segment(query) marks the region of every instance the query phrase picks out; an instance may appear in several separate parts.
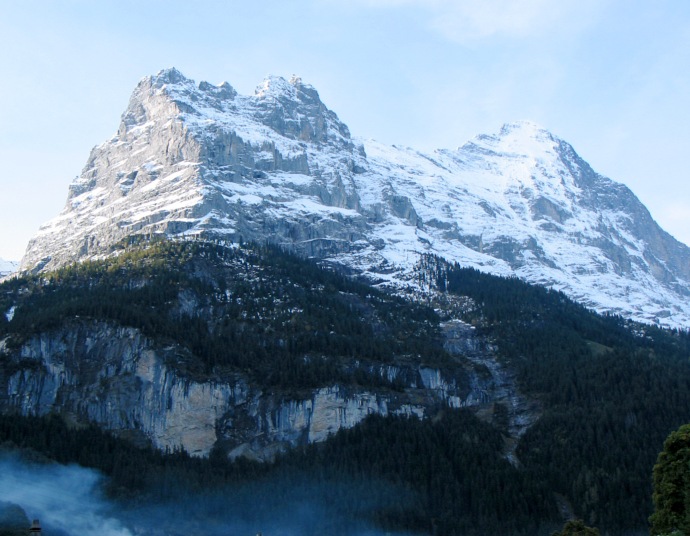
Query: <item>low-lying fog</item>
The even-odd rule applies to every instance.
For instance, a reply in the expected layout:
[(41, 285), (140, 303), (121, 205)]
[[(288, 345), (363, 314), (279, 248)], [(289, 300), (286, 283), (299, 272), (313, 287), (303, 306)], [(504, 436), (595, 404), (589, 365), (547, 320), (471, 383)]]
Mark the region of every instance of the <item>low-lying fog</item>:
[(383, 534), (368, 524), (342, 518), (333, 505), (333, 492), (323, 484), (310, 485), (302, 481), (290, 497), (271, 495), (272, 481), (257, 482), (182, 502), (152, 505), (139, 504), (125, 508), (106, 498), (103, 493), (104, 477), (95, 471), (72, 465), (30, 463), (13, 454), (0, 453), (0, 502), (21, 506), (29, 520), (39, 519), (45, 536), (152, 536), (187, 536), (215, 534), (219, 536), (253, 536), (259, 532), (266, 536), (305, 536), (311, 534), (361, 536), (375, 536)]

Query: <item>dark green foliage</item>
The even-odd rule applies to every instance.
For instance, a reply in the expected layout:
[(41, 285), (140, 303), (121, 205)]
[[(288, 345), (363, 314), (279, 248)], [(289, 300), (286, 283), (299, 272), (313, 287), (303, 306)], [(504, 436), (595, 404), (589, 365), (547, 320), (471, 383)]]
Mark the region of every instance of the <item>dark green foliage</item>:
[(409, 503), (401, 503), (397, 510), (380, 512), (375, 516), (380, 525), (392, 530), (411, 530), (449, 535), (520, 534), (536, 534), (558, 518), (552, 495), (544, 485), (512, 466), (502, 455), (504, 440), (500, 433), (489, 425), (480, 421), (468, 410), (448, 410), (433, 420), (372, 416), (355, 428), (341, 431), (327, 443), (308, 448), (297, 458), (321, 470), (338, 469), (343, 475), (357, 475), (372, 479), (382, 479), (414, 493)]
[[(465, 410), (445, 411), (433, 421), (399, 417), (370, 417), (353, 429), (341, 431), (326, 442), (291, 452), (271, 465), (242, 461), (228, 463), (218, 451), (207, 460), (190, 457), (181, 452), (163, 454), (148, 448), (137, 448), (130, 443), (113, 437), (94, 427), (70, 429), (57, 416), (43, 418), (10, 416), (0, 416), (0, 444), (32, 451), (62, 463), (76, 463), (99, 470), (109, 477), (106, 483), (106, 492), (126, 506), (184, 501), (184, 516), (178, 523), (204, 522), (215, 515), (215, 509), (228, 510), (234, 502), (278, 510), (281, 505), (300, 501), (317, 504), (349, 528), (363, 523), (384, 529), (453, 535), (495, 535), (545, 534), (556, 524), (557, 514), (549, 489), (512, 466), (502, 457), (503, 439), (500, 433)], [(343, 526), (328, 528), (334, 534), (347, 532)], [(311, 528), (313, 534), (322, 533), (327, 527), (323, 525)]]
[[(690, 337), (687, 332), (663, 330), (593, 313), (557, 292), (452, 266), (430, 256), (424, 259), (421, 276), (457, 299), (459, 314), (498, 347), (502, 360), (517, 373), (522, 392), (540, 401), (542, 416), (521, 438), (516, 451), (521, 469), (511, 466), (501, 455), (510, 417), (505, 406), (494, 407), (493, 428), (464, 411), (448, 412), (434, 420), (372, 418), (324, 443), (290, 454), (274, 465), (227, 464), (217, 452), (209, 461), (194, 460), (181, 453), (160, 454), (97, 437), (96, 429), (69, 430), (77, 439), (55, 444), (60, 434), (49, 421), (37, 427), (50, 429), (31, 444), (12, 441), (38, 450), (57, 449), (51, 458), (94, 466), (111, 476), (110, 491), (117, 496), (179, 498), (200, 503), (198, 516), (203, 516), (208, 490), (223, 488), (234, 497), (263, 496), (267, 506), (314, 493), (351, 520), (365, 518), (388, 530), (406, 529), (439, 534), (547, 534), (562, 525), (555, 512), (554, 493), (564, 496), (585, 524), (598, 526), (607, 535), (643, 532), (652, 507), (649, 475), (662, 441), (690, 417)], [(400, 389), (369, 372), (368, 364), (424, 362), (458, 371), (459, 365), (443, 351), (438, 317), (430, 308), (413, 305), (272, 248), (229, 248), (207, 243), (160, 243), (125, 251), (116, 259), (74, 266), (49, 276), (12, 281), (0, 286), (0, 313), (17, 304), (13, 322), (0, 321), (0, 339), (9, 336), (13, 345), (74, 318), (104, 319), (139, 328), (160, 343), (172, 342), (186, 348), (192, 362), (174, 364), (192, 374), (219, 377), (227, 373), (244, 372), (263, 388), (298, 389), (336, 382), (386, 389)]]
[(30, 525), (29, 519), (22, 508), (14, 504), (4, 502), (0, 502), (0, 536), (27, 536)]
[(664, 444), (653, 470), (653, 492), (654, 512), (650, 518), (652, 535), (672, 534), (676, 531), (681, 534), (690, 534), (690, 425), (686, 424), (670, 434)]
[(556, 532), (551, 536), (599, 536), (600, 534), (598, 529), (586, 526), (582, 520), (569, 520), (560, 532)]
[(108, 260), (76, 264), (45, 276), (22, 279), (0, 286), (0, 311), (17, 305), (13, 322), (0, 324), (0, 337), (11, 334), (10, 343), (15, 346), (35, 334), (58, 328), (71, 318), (109, 320), (140, 329), (160, 342), (172, 341), (187, 349), (193, 357), (192, 362), (175, 364), (192, 374), (218, 377), (227, 372), (248, 372), (258, 385), (291, 389), (311, 388), (329, 382), (384, 386), (388, 385), (379, 375), (368, 372), (368, 364), (412, 361), (455, 367), (443, 349), (436, 313), (428, 307), (412, 305), (273, 247), (248, 246), (231, 248), (205, 242), (179, 242), (159, 241), (142, 248), (128, 250)]
[(521, 440), (517, 452), (525, 470), (567, 498), (577, 514), (587, 522), (614, 533), (644, 529), (652, 507), (649, 475), (662, 440), (690, 417), (690, 335), (686, 332), (661, 329), (626, 321), (618, 317), (597, 315), (558, 292), (530, 285), (513, 278), (500, 278), (450, 265), (430, 256), (426, 261), (426, 272), (447, 292), (471, 298), (474, 306), (465, 309), (464, 318), (478, 327), (479, 332), (495, 341), (503, 357), (518, 373), (521, 389), (542, 402), (543, 415)]
[(63, 464), (74, 463), (98, 470), (109, 477), (106, 490), (112, 497), (121, 497), (136, 501), (144, 499), (157, 500), (179, 497), (180, 493), (192, 495), (231, 482), (255, 477), (265, 473), (266, 467), (259, 464), (247, 462), (231, 465), (213, 456), (208, 460), (193, 458), (181, 451), (163, 453), (150, 447), (140, 448), (127, 441), (111, 436), (95, 426), (79, 428), (69, 428), (58, 416), (40, 417), (4, 415), (0, 417), (0, 445), (7, 449), (18, 449), (36, 453)]

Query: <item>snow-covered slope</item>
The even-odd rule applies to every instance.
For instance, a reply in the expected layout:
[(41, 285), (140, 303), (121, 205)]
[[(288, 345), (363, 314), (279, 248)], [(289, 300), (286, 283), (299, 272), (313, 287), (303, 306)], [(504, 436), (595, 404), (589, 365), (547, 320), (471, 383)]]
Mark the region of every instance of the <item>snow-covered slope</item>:
[(690, 250), (663, 231), (629, 189), (595, 173), (566, 142), (530, 122), (508, 124), (496, 135), (481, 135), (456, 150), (441, 150), (430, 153), (351, 138), (348, 128), (320, 100), (317, 91), (297, 78), (268, 77), (251, 96), (241, 96), (228, 84), (194, 83), (172, 68), (142, 80), (134, 91), (116, 136), (94, 148), (83, 171), (71, 186), (66, 207), (59, 216), (43, 226), (28, 247), (21, 270), (51, 269), (72, 261), (108, 254), (112, 245), (132, 234), (201, 235), (235, 241), (268, 239), (306, 255), (329, 259), (365, 273), (377, 282), (415, 288), (414, 273), (420, 254), (431, 253), (496, 274), (513, 275), (563, 291), (591, 307), (669, 326), (690, 326)]
[(18, 270), (19, 263), (15, 261), (8, 261), (0, 258), (0, 278), (4, 277)]

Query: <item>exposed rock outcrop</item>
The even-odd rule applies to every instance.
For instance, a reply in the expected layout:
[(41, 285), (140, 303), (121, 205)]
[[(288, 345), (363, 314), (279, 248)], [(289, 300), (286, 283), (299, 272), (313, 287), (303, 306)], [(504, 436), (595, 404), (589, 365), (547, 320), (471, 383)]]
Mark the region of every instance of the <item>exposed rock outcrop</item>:
[[(42, 415), (54, 412), (64, 414), (79, 422), (94, 422), (108, 430), (151, 442), (161, 450), (182, 448), (193, 455), (206, 456), (215, 445), (226, 450), (231, 457), (242, 456), (258, 459), (268, 459), (289, 446), (322, 441), (342, 428), (352, 427), (370, 414), (401, 414), (422, 416), (443, 406), (458, 407), (485, 403), (492, 397), (490, 385), (480, 386), (481, 381), (473, 380), (474, 389), (484, 392), (483, 398), (468, 392), (463, 381), (458, 381), (442, 370), (421, 366), (381, 366), (375, 372), (388, 380), (399, 380), (404, 389), (374, 391), (334, 384), (315, 389), (298, 396), (260, 389), (240, 375), (225, 379), (196, 377), (180, 373), (176, 364), (188, 358), (187, 351), (175, 345), (161, 346), (134, 329), (102, 321), (74, 319), (61, 328), (32, 337), (16, 348), (9, 348), (7, 340), (0, 342), (0, 401), (5, 411)], [(476, 347), (479, 343), (468, 341), (468, 345)]]

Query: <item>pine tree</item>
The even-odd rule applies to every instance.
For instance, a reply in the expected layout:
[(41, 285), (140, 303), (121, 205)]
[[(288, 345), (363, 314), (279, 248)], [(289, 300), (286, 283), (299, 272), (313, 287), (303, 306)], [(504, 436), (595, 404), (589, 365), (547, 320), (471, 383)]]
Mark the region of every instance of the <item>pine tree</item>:
[(553, 536), (599, 536), (600, 534), (598, 529), (586, 526), (582, 520), (570, 520), (563, 527), (562, 531), (553, 533)]
[(683, 534), (690, 534), (690, 424), (686, 424), (670, 434), (666, 440), (662, 451), (659, 455), (653, 470), (653, 499), (655, 510), (650, 519), (652, 535), (661, 535), (678, 533)]

